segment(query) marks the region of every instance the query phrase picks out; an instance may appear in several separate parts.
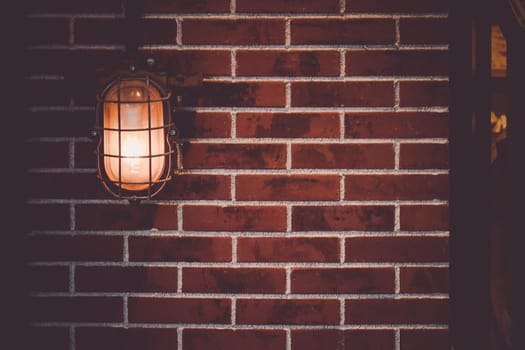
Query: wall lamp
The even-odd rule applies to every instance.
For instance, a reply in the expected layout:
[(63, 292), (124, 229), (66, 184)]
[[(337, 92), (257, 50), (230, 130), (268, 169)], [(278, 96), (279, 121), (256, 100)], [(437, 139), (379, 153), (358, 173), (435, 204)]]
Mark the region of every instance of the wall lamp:
[(123, 67), (99, 79), (99, 92), (97, 96), (96, 121), (92, 135), (97, 141), (97, 173), (105, 188), (115, 197), (135, 201), (150, 199), (159, 193), (172, 177), (174, 146), (177, 150), (177, 169), (182, 167), (181, 154), (175, 126), (172, 120), (171, 96), (170, 87), (197, 86), (202, 80), (201, 74), (188, 77), (169, 77), (167, 72), (160, 72), (156, 69), (158, 65), (153, 58), (142, 58), (138, 50), (138, 42), (140, 10), (141, 0), (127, 0), (126, 5), (125, 31), (126, 35), (126, 49), (122, 63)]
[(117, 197), (134, 200), (149, 199), (156, 195), (171, 178), (173, 150), (172, 146), (176, 133), (171, 117), (170, 99), (171, 95), (167, 88), (166, 79), (143, 70), (138, 70), (132, 64), (129, 70), (116, 73), (103, 87), (98, 97), (95, 132), (98, 137), (97, 158), (98, 175), (107, 190)]

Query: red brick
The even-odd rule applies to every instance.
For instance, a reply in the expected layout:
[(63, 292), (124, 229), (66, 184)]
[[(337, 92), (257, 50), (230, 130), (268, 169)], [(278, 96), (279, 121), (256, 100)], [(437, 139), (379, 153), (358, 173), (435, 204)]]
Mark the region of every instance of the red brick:
[(373, 293), (394, 293), (394, 271), (390, 268), (343, 268), (331, 269), (319, 268), (317, 269), (296, 269), (292, 270), (291, 279), (292, 292), (301, 294), (308, 293), (319, 294), (328, 293), (333, 294), (344, 293), (364, 293), (368, 294)]
[(402, 113), (349, 113), (345, 115), (345, 138), (446, 138), (448, 135), (448, 113), (400, 112)]
[(129, 237), (129, 257), (130, 261), (156, 261), (165, 262), (176, 261), (199, 262), (222, 262), (231, 261), (231, 239), (228, 237), (175, 237), (150, 236), (146, 237)]
[(400, 288), (401, 293), (448, 293), (449, 289), (449, 274), (448, 268), (426, 267), (403, 267), (400, 271)]
[(27, 277), (29, 291), (44, 292), (67, 292), (69, 289), (69, 268), (64, 266), (30, 266)]
[(236, 188), (237, 200), (274, 200), (283, 200), (287, 201), (306, 200), (338, 200), (340, 196), (339, 191), (339, 176), (335, 175), (240, 175), (236, 177), (237, 190)]
[(93, 112), (76, 111), (72, 112), (56, 111), (50, 112), (27, 112), (25, 116), (27, 123), (27, 127), (26, 131), (28, 137), (85, 137), (89, 134), (89, 130), (93, 129), (95, 117), (95, 113)]
[(242, 262), (339, 262), (339, 240), (335, 238), (287, 237), (240, 237), (238, 240), (238, 260)]
[(449, 337), (449, 333), (447, 329), (438, 329), (428, 330), (401, 330), (401, 350), (416, 350), (420, 349), (431, 350), (437, 350), (448, 349), (450, 348)]
[(173, 205), (162, 205), (142, 204), (136, 205), (132, 204), (118, 205), (97, 205), (76, 205), (76, 228), (80, 230), (148, 230), (154, 228), (162, 230), (178, 229), (177, 216), (177, 206)]
[(444, 299), (367, 299), (357, 300), (346, 300), (345, 324), (436, 324), (441, 323), (446, 324), (448, 321), (448, 300)]
[(303, 299), (299, 300), (283, 299), (241, 299), (237, 301), (237, 317), (236, 319), (238, 324), (253, 324), (257, 325), (274, 324), (312, 325), (319, 324), (323, 325), (330, 324), (339, 324), (339, 300), (317, 299)]
[[(75, 43), (80, 44), (94, 44), (98, 45), (111, 44), (124, 44), (126, 34), (124, 21), (117, 19), (90, 19), (77, 19), (75, 22)], [(154, 44), (163, 45), (161, 44), (176, 45), (177, 27), (175, 19), (142, 19), (139, 23), (139, 29), (136, 31), (140, 34), (137, 39), (139, 43), (149, 45)]]
[(346, 10), (347, 13), (355, 13), (353, 12), (364, 13), (426, 13), (447, 12), (449, 9), (449, 0), (399, 0), (395, 1), (381, 0), (353, 0), (347, 3)]
[(286, 346), (285, 332), (282, 330), (252, 330), (238, 329), (234, 330), (224, 329), (184, 329), (183, 334), (184, 350), (222, 350), (231, 349), (270, 350), (285, 350)]
[[(28, 54), (26, 57), (27, 66), (24, 67), (24, 71), (29, 74), (36, 75), (65, 75), (67, 80), (70, 74), (84, 77), (84, 74), (93, 74), (97, 68), (108, 66), (113, 66), (118, 64), (122, 54), (120, 50), (114, 49), (115, 50), (79, 49), (72, 50), (70, 49), (34, 49), (28, 50)], [(82, 71), (78, 71), (78, 67), (83, 67)]]
[(46, 349), (61, 350), (69, 350), (69, 328), (61, 327), (28, 327), (28, 333), (24, 335), (28, 339), (24, 340), (29, 343), (33, 347), (41, 347)]
[(33, 106), (68, 106), (72, 95), (71, 90), (69, 90), (68, 84), (63, 80), (29, 80), (24, 82), (26, 90), (25, 94), (27, 103), (30, 107)]
[(260, 13), (320, 13), (324, 12), (331, 13), (339, 13), (340, 7), (339, 0), (326, 0), (322, 1), (312, 0), (267, 0), (263, 2), (250, 0), (237, 0), (236, 8), (237, 12)]
[(31, 237), (29, 241), (30, 252), (29, 257), (35, 261), (121, 261), (123, 254), (123, 241), (122, 237), (112, 236), (89, 236), (85, 235), (65, 236), (37, 236)]
[(292, 145), (292, 168), (299, 169), (311, 168), (318, 169), (394, 169), (394, 150), (393, 145), (388, 143), (376, 144), (337, 144), (296, 144)]
[(394, 44), (395, 38), (395, 34), (394, 21), (382, 19), (337, 19), (333, 20), (315, 19), (300, 19), (291, 21), (291, 43), (294, 45), (306, 44), (329, 45), (345, 44), (357, 45), (362, 44), (366, 45), (381, 44)]
[(177, 14), (182, 13), (230, 13), (230, 0), (201, 0), (197, 1), (193, 0), (179, 0), (175, 1), (169, 0), (149, 0), (144, 2), (144, 11), (147, 12), (163, 14), (164, 13), (173, 13)]
[(449, 151), (448, 144), (424, 144), (419, 143), (415, 144), (400, 144), (400, 168), (407, 169), (447, 169), (449, 165), (448, 158), (449, 160)]
[(177, 200), (202, 200), (223, 199), (227, 200), (231, 198), (230, 181), (230, 176), (186, 174), (173, 174), (172, 180), (168, 182), (162, 191), (156, 198), (158, 199)]
[(299, 206), (293, 207), (292, 218), (292, 227), (294, 231), (341, 231), (352, 230), (375, 231), (392, 230), (394, 225), (394, 208), (391, 206), (355, 206), (346, 205), (342, 206)]
[(449, 39), (448, 22), (447, 18), (404, 18), (400, 20), (400, 43), (412, 45), (416, 44), (429, 44), (444, 45), (449, 43)]
[(346, 239), (346, 261), (351, 262), (447, 262), (449, 258), (448, 253), (448, 237), (429, 237), (421, 236), (417, 237), (405, 236), (399, 236), (393, 237), (389, 236), (387, 237), (351, 237)]
[(69, 152), (69, 147), (68, 143), (62, 142), (46, 142), (34, 143), (32, 142), (28, 144), (28, 149), (30, 153), (30, 158), (28, 161), (28, 167), (33, 168), (68, 168), (69, 162), (68, 158)]
[(195, 113), (175, 112), (173, 115), (173, 119), (178, 130), (181, 138), (227, 138), (231, 137), (231, 117), (230, 113), (212, 112), (199, 112)]
[(69, 41), (69, 20), (64, 18), (26, 18), (24, 23), (26, 32), (25, 35), (26, 43), (30, 45), (68, 45)]
[(292, 92), (291, 103), (293, 107), (392, 107), (394, 104), (394, 90), (392, 82), (376, 81), (370, 82), (292, 82)]
[(237, 65), (236, 72), (238, 76), (339, 76), (340, 70), (340, 54), (336, 51), (284, 51), (274, 50), (254, 51), (256, 50), (244, 51), (239, 50), (236, 54)]
[(253, 19), (233, 20), (222, 20), (212, 19), (208, 20), (200, 19), (189, 19), (183, 21), (182, 27), (183, 35), (183, 42), (185, 45), (192, 44), (201, 44), (248, 45), (273, 45), (284, 44), (285, 35), (284, 24), (284, 20)]
[(448, 75), (448, 60), (449, 56), (447, 51), (416, 50), (398, 51), (373, 50), (367, 51), (355, 51), (353, 50), (346, 53), (346, 75), (351, 76), (361, 76), (366, 75), (375, 76), (379, 75), (386, 76), (413, 75), (421, 76), (434, 75)]
[(340, 136), (339, 123), (339, 115), (332, 113), (238, 113), (236, 122), (237, 132), (237, 137), (276, 138), (337, 138)]
[(206, 82), (196, 90), (194, 89), (185, 89), (181, 91), (182, 99), (182, 105), (192, 107), (196, 106), (201, 107), (285, 107), (285, 86), (283, 82), (268, 82), (258, 81), (256, 82)]
[(122, 298), (118, 297), (34, 297), (29, 300), (29, 308), (31, 311), (31, 320), (34, 322), (122, 322), (123, 314), (123, 309)]
[(75, 331), (75, 348), (78, 350), (89, 350), (93, 349), (104, 350), (122, 349), (133, 350), (141, 350), (145, 349), (158, 350), (171, 350), (177, 347), (177, 329), (166, 328), (162, 329), (144, 328), (118, 328), (114, 327), (110, 328), (99, 327), (93, 328), (77, 327)]
[(401, 230), (421, 230), (425, 231), (432, 230), (449, 230), (449, 208), (445, 205), (431, 205), (427, 206), (421, 205), (413, 205), (411, 206), (401, 206), (400, 219)]
[(265, 206), (261, 207), (249, 206), (231, 206), (227, 207), (213, 206), (185, 206), (183, 214), (184, 216), (183, 225), (185, 230), (204, 231), (284, 231), (286, 228), (286, 207), (281, 207)]
[(231, 306), (229, 300), (223, 299), (158, 298), (156, 297), (147, 298), (131, 297), (128, 302), (129, 314), (129, 321), (132, 323), (189, 323), (193, 324), (202, 323), (207, 324), (211, 323), (220, 324), (230, 323)]
[(286, 166), (286, 148), (284, 144), (232, 144), (222, 143), (212, 144), (196, 143), (188, 145), (184, 155), (184, 164), (186, 169), (284, 169)]
[(393, 330), (351, 330), (343, 331), (331, 329), (321, 330), (292, 330), (291, 336), (292, 344), (291, 350), (317, 350), (321, 349), (330, 350), (379, 350), (394, 349), (395, 338)]
[(449, 93), (448, 82), (442, 82), (410, 81), (400, 82), (400, 105), (404, 107), (444, 106), (448, 106), (448, 101)]
[(122, 4), (121, 0), (91, 0), (88, 2), (83, 2), (67, 0), (41, 0), (37, 1), (32, 1), (30, 11), (32, 13), (114, 13), (122, 11)]
[(93, 174), (86, 174), (86, 181), (88, 181), (87, 177), (89, 176), (90, 178), (89, 182), (92, 181), (93, 175), (96, 179), (98, 184), (97, 187), (100, 187), (101, 182), (100, 181), (95, 174), (95, 170), (97, 167), (97, 159), (96, 150), (97, 146), (96, 142), (85, 142), (80, 143), (75, 143), (75, 168), (85, 168), (94, 169)]
[(231, 53), (226, 50), (190, 50), (186, 49), (182, 50), (173, 49), (165, 50), (141, 50), (145, 55), (153, 57), (159, 66), (163, 67), (174, 76), (179, 74), (186, 75), (200, 73), (206, 76), (213, 75), (231, 75)]
[(75, 273), (75, 290), (79, 292), (177, 292), (177, 268), (168, 267), (89, 267), (77, 266)]
[(244, 268), (232, 268), (228, 269), (220, 268), (185, 268), (183, 271), (183, 292), (198, 293), (277, 293), (281, 294), (285, 292), (285, 269)]
[(95, 173), (80, 173), (76, 174), (66, 173), (32, 173), (28, 175), (28, 193), (34, 198), (74, 199), (94, 199), (99, 198), (110, 199), (114, 198), (105, 189)]
[(444, 200), (448, 199), (448, 175), (444, 174), (440, 175), (347, 175), (345, 178), (345, 200), (431, 200), (435, 199)]
[(69, 230), (69, 206), (60, 204), (27, 204), (28, 215), (28, 228), (35, 230)]

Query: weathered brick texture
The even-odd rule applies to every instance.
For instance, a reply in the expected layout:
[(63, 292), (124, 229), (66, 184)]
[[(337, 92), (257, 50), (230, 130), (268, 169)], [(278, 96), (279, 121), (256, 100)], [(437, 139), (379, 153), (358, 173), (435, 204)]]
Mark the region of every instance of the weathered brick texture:
[(448, 0), (147, 0), (138, 25), (138, 55), (152, 58), (172, 75), (204, 74), (205, 80), (200, 86), (174, 89), (173, 120), (180, 134), (182, 167), (156, 198), (138, 204), (116, 199), (104, 190), (96, 175), (96, 145), (88, 136), (94, 124), (97, 85), (94, 78), (103, 69), (110, 71), (121, 63), (127, 36), (124, 18), (127, 0), (44, 0), (32, 2), (23, 23), (27, 33), (24, 74), (27, 107), (22, 115), (29, 157), (27, 183), (30, 234), (27, 241), (29, 306), (32, 325), (29, 336), (37, 349), (74, 350), (108, 349), (173, 350), (293, 350), (378, 349), (385, 350), (448, 349), (448, 102)]

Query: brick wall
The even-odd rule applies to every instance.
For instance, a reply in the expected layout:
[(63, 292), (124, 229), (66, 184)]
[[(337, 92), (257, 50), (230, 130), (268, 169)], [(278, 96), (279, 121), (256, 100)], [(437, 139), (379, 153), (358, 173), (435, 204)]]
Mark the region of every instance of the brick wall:
[(29, 98), (27, 142), (32, 153), (29, 175), (31, 320), (33, 340), (42, 348), (58, 350), (119, 349), (199, 350), (238, 349), (304, 350), (309, 349), (358, 349), (407, 350), (448, 348), (448, 114), (447, 1), (430, 0), (148, 0), (140, 26), (140, 51), (164, 61), (177, 74), (201, 72), (209, 79), (200, 89), (184, 92), (182, 105), (174, 117), (181, 132), (185, 168), (156, 199), (136, 205), (110, 197), (95, 176), (94, 144), (86, 137), (94, 122), (95, 89), (70, 77), (89, 76), (95, 69), (116, 61), (124, 47), (122, 0), (43, 0), (34, 2), (26, 18), (28, 57), (25, 84)]

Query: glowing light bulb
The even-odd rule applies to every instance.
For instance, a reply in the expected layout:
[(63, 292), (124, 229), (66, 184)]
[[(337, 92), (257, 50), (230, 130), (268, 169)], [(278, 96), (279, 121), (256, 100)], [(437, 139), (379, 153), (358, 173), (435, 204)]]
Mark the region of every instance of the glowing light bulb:
[(104, 106), (104, 165), (109, 179), (115, 183), (120, 183), (123, 189), (135, 191), (145, 190), (152, 184), (159, 180), (162, 175), (165, 165), (165, 145), (163, 125), (163, 105), (160, 101), (160, 93), (156, 88), (147, 85), (145, 81), (123, 81), (111, 88), (106, 95)]

